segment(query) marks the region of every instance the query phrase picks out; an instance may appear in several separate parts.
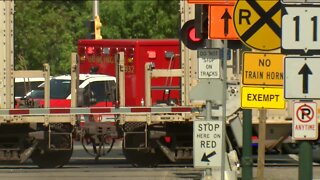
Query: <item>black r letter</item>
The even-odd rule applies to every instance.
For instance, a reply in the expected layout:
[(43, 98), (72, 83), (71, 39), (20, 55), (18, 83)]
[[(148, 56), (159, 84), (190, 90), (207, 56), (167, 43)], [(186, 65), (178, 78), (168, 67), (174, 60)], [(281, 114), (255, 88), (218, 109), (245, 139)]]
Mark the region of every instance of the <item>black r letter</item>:
[(307, 108), (303, 108), (301, 109), (302, 113), (301, 115), (303, 120), (305, 119), (305, 116), (307, 116), (307, 119), (311, 113), (311, 110)]
[(242, 19), (245, 19), (248, 25), (250, 25), (249, 17), (251, 16), (251, 12), (248, 10), (244, 9), (240, 9), (239, 22), (239, 24), (242, 24)]

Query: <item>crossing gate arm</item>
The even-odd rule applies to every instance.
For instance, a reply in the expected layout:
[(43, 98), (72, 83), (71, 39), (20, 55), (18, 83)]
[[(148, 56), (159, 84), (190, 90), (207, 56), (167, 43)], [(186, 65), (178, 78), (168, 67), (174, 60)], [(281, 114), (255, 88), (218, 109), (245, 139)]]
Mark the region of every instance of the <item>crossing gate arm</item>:
[(19, 109), (0, 109), (0, 117), (8, 116), (31, 115), (76, 115), (97, 114), (129, 114), (136, 113), (134, 114), (145, 113), (153, 114), (170, 113), (192, 113), (194, 108), (190, 107), (184, 106), (175, 107), (169, 106), (171, 107), (122, 107), (118, 108), (112, 107), (104, 107), (82, 108), (41, 108)]
[(21, 124), (26, 123), (41, 123), (45, 125), (46, 126), (50, 124), (48, 123), (68, 123), (74, 125), (76, 121), (76, 117), (73, 115), (1, 115), (0, 118), (0, 124), (3, 123)]

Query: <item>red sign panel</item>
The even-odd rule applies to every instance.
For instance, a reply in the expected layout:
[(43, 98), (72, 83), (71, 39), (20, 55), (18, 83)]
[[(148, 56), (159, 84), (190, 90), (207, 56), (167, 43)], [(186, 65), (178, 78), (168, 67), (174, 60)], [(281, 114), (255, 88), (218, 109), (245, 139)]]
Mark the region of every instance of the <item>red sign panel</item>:
[(233, 21), (233, 17), (234, 5), (209, 5), (209, 31), (208, 33), (209, 39), (220, 39), (237, 40), (239, 39), (234, 26)]

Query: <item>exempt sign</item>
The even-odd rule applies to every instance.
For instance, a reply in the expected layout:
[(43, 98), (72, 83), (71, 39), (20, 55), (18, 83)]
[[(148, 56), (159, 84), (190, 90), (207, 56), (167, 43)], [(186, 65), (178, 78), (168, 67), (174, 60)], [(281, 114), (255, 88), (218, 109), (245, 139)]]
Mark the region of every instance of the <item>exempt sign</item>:
[(283, 89), (279, 87), (274, 87), (270, 88), (264, 87), (256, 87), (244, 86), (242, 87), (241, 96), (241, 107), (244, 108), (260, 108), (277, 109), (281, 109), (285, 108), (285, 102), (283, 96)]
[(277, 101), (275, 102), (279, 101), (279, 96), (281, 95), (275, 94), (247, 94), (247, 100), (250, 101)]

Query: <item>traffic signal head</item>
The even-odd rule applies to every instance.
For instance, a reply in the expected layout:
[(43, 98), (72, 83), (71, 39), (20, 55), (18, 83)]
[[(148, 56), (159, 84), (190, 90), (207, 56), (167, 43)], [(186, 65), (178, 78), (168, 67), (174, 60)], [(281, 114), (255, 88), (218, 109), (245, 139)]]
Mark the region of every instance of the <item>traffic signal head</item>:
[(95, 16), (94, 23), (94, 27), (95, 39), (102, 39), (101, 32), (101, 28), (102, 24), (100, 20), (100, 17), (99, 16)]
[(95, 16), (94, 20), (87, 21), (86, 23), (87, 29), (88, 27), (88, 32), (89, 32), (87, 36), (88, 39), (102, 39), (101, 32), (101, 30), (102, 24), (101, 24), (99, 16)]
[(180, 31), (180, 39), (184, 44), (187, 48), (194, 50), (201, 48), (205, 46), (205, 38), (200, 38), (196, 37), (196, 31), (195, 24), (195, 20), (188, 20), (183, 26)]
[(91, 20), (86, 22), (86, 26), (88, 30), (87, 38), (90, 39), (95, 39), (95, 24), (94, 20)]
[(207, 38), (208, 36), (208, 5), (206, 4), (195, 4), (195, 21), (196, 37), (201, 38)]

